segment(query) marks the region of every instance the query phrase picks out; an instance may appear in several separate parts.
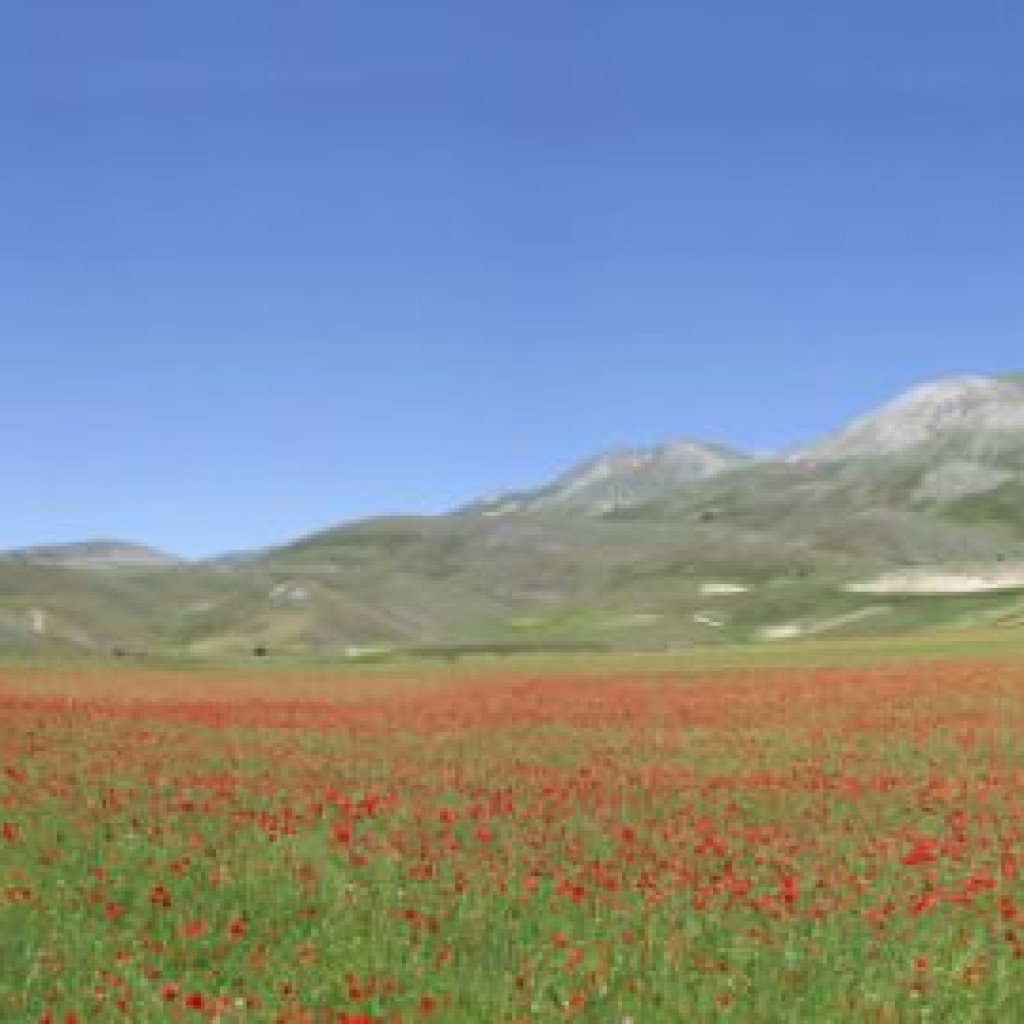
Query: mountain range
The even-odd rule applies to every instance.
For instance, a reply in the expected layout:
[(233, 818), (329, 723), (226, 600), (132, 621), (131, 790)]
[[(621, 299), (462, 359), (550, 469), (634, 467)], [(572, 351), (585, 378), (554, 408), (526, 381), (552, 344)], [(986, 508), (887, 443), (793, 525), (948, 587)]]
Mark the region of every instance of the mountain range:
[(443, 516), (388, 517), (337, 526), (269, 550), (191, 563), (137, 544), (107, 540), (29, 548), (0, 553), (0, 651), (172, 652), (214, 656), (258, 651), (349, 656), (387, 650), (534, 649), (574, 645), (618, 649), (664, 649), (727, 641), (899, 631), (987, 622), (1024, 623), (1024, 375), (958, 377), (921, 385), (823, 439), (773, 457), (754, 457), (693, 438), (601, 453), (533, 490), (512, 491), (478, 501)]

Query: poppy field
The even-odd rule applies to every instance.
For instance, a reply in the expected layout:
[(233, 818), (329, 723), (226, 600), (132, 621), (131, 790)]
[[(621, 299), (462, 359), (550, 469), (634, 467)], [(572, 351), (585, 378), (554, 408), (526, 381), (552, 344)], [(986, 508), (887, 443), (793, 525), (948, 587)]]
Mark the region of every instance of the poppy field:
[(707, 672), (473, 673), (420, 679), (228, 674), (0, 671), (0, 1021), (53, 1024), (119, 1021), (223, 1022), (595, 1022), (995, 1022), (1024, 1020), (1024, 663), (1009, 660)]

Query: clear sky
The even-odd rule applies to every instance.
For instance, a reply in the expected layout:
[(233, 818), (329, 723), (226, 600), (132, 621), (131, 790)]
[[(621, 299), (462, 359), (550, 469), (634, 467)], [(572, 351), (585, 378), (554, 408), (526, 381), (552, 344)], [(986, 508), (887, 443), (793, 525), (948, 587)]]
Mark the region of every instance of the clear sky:
[(382, 512), (434, 512), (505, 487), (530, 485), (605, 447), (695, 435), (762, 452), (816, 437), (913, 383), (945, 374), (1024, 369), (1024, 5), (1018, 0), (493, 0), (29, 0), (0, 11), (0, 349), (2, 353), (0, 545), (124, 536), (193, 556), (280, 541), (332, 523)]

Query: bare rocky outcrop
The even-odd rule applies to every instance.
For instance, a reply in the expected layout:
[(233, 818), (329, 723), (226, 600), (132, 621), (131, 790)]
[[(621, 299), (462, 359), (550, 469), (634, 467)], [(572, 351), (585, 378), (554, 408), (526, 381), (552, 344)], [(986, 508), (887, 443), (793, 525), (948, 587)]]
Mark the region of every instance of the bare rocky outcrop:
[(655, 500), (677, 488), (707, 480), (750, 461), (748, 456), (720, 445), (685, 439), (648, 447), (629, 447), (608, 451), (574, 466), (545, 486), (532, 491), (506, 493), (484, 501), (471, 510), (488, 517), (543, 511), (567, 511), (593, 515), (603, 515)]
[(988, 377), (966, 376), (924, 384), (908, 391), (877, 411), (858, 419), (841, 431), (792, 454), (790, 460), (796, 462), (830, 462), (862, 458), (883, 458), (907, 454), (912, 449), (956, 444), (959, 457), (978, 455), (983, 457), (1011, 443), (1024, 441), (1024, 381), (1013, 377)]

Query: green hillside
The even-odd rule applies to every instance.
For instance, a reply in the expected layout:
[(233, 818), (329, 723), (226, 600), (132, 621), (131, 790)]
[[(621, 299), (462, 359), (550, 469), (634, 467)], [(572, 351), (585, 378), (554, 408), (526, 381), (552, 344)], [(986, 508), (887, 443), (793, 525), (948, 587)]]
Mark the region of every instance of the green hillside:
[[(777, 458), (754, 460), (694, 442), (620, 451), (587, 461), (536, 490), (476, 503), (447, 516), (381, 518), (325, 530), (272, 550), (190, 564), (137, 545), (109, 541), (31, 549), (0, 557), (0, 656), (46, 649), (220, 657), (264, 652), (341, 657), (385, 650), (538, 649), (585, 645), (616, 650), (665, 650), (812, 637), (869, 635), (1020, 621), (1024, 571), (1024, 382), (1017, 377), (951, 380), (922, 386), (814, 446)], [(917, 573), (907, 591), (864, 588), (864, 582), (896, 572)]]

